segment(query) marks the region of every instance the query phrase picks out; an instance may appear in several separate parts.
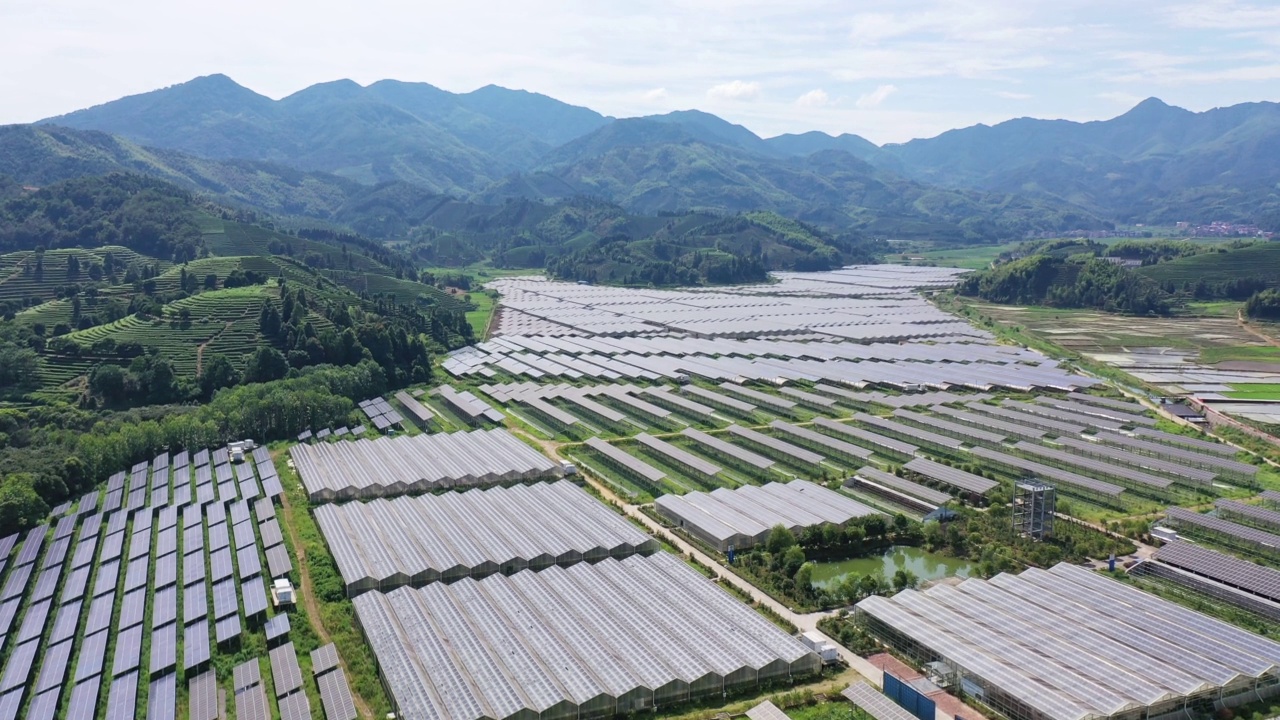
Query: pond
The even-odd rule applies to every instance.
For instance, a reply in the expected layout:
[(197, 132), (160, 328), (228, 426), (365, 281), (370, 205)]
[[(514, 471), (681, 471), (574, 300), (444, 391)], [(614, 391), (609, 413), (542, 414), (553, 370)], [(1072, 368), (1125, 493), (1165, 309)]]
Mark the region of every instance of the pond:
[(816, 587), (828, 588), (840, 583), (850, 574), (863, 575), (871, 574), (890, 579), (900, 569), (906, 569), (922, 582), (954, 576), (967, 577), (976, 570), (976, 565), (966, 560), (931, 552), (913, 546), (891, 546), (878, 554), (834, 562), (815, 562), (811, 583)]

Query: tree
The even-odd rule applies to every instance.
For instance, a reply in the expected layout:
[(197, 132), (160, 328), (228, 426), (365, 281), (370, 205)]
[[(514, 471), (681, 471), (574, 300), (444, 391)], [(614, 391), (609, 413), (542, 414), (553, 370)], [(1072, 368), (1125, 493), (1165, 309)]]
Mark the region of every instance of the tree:
[(105, 364), (95, 368), (89, 376), (89, 388), (92, 393), (100, 397), (109, 405), (121, 404), (125, 399), (127, 394), (128, 376), (125, 370), (118, 366), (109, 364)]
[(812, 587), (812, 577), (814, 566), (812, 562), (804, 562), (796, 572), (794, 579), (797, 589), (802, 593), (806, 593), (810, 591)]
[(789, 577), (794, 577), (799, 571), (806, 561), (806, 557), (804, 551), (798, 546), (793, 545), (786, 550), (782, 557), (782, 571)]
[(9, 476), (0, 481), (0, 533), (6, 535), (32, 528), (48, 515), (49, 507), (34, 489), (31, 476), (24, 474)]
[(222, 355), (215, 354), (205, 358), (199, 378), (200, 389), (202, 397), (206, 400), (211, 399), (217, 390), (236, 385), (239, 381), (239, 374), (235, 369), (229, 359)]
[(766, 541), (766, 550), (773, 555), (779, 555), (785, 552), (796, 544), (796, 540), (794, 535), (789, 529), (779, 523), (773, 527)]
[(210, 273), (205, 276), (203, 285), (205, 290), (215, 290), (217, 287), (217, 274)]
[(69, 491), (78, 491), (82, 490), (89, 484), (88, 481), (87, 469), (82, 461), (77, 456), (73, 455), (68, 457), (63, 461), (62, 478), (66, 486)]
[(257, 349), (249, 358), (241, 381), (246, 384), (252, 383), (267, 382), (284, 378), (289, 370), (289, 365), (284, 355), (274, 348), (264, 346)]

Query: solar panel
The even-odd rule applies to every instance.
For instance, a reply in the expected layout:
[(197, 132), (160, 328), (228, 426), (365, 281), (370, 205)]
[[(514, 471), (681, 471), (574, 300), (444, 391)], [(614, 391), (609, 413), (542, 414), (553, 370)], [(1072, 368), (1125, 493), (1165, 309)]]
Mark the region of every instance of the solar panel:
[(1067, 487), (1109, 497), (1118, 497), (1125, 491), (1122, 487), (1025, 459), (981, 447), (971, 449), (972, 454), (1000, 465), (1034, 474), (1043, 480), (1049, 480)]
[(946, 493), (913, 482), (884, 471), (872, 466), (865, 466), (855, 472), (854, 478), (863, 483), (871, 483), (894, 490), (917, 499), (934, 508), (951, 501), (952, 497)]
[(301, 692), (297, 692), (292, 695), (280, 699), (278, 703), (279, 707), (281, 720), (311, 720), (311, 712), (309, 702), (305, 693)]
[(149, 561), (149, 556), (144, 555), (129, 562), (124, 583), (124, 591), (128, 592), (134, 589), (146, 586), (148, 581)]
[(75, 678), (77, 683), (99, 675), (103, 669), (109, 637), (109, 630), (103, 630), (90, 635), (86, 636), (81, 645), (78, 656), (78, 661)]
[(177, 624), (172, 622), (161, 626), (152, 631), (150, 641), (151, 656), (150, 661), (150, 674), (154, 675), (175, 667), (176, 663), (177, 635)]
[(255, 658), (244, 662), (238, 665), (233, 668), (233, 694), (239, 694), (244, 690), (248, 688), (261, 683), (261, 669), (259, 660)]
[(187, 624), (184, 629), (184, 670), (189, 670), (204, 664), (209, 661), (211, 655), (208, 625), (206, 621), (202, 620), (198, 622)]
[(38, 640), (18, 645), (11, 653), (0, 678), (0, 692), (5, 692), (25, 685), (29, 680), (33, 665), (37, 657), (40, 644)]
[(104, 539), (102, 548), (99, 558), (100, 563), (122, 557), (123, 545), (126, 535), (123, 531), (118, 533), (110, 534)]
[(196, 551), (185, 556), (183, 560), (183, 585), (185, 586), (203, 580), (206, 576), (206, 562), (203, 553)]
[(0, 601), (13, 599), (18, 597), (25, 593), (26, 588), (29, 583), (33, 569), (33, 565), (27, 565), (13, 569), (7, 578), (2, 592), (0, 592)]
[(112, 674), (116, 676), (139, 668), (140, 661), (143, 626), (139, 624), (119, 632), (116, 638), (115, 651)]
[(110, 627), (114, 610), (114, 603), (115, 597), (113, 593), (99, 596), (92, 600), (90, 606), (85, 631), (86, 635), (95, 633)]
[(151, 535), (148, 529), (140, 530), (135, 530), (130, 540), (128, 558), (131, 561), (150, 554), (151, 546)]
[(1166, 521), (1178, 526), (1190, 526), (1195, 529), (1212, 533), (1246, 543), (1273, 555), (1280, 552), (1280, 535), (1274, 534), (1212, 516), (1178, 507), (1170, 507), (1165, 511)]
[(193, 499), (193, 491), (190, 485), (184, 483), (175, 488), (172, 495), (171, 504), (176, 508), (189, 507)]
[(100, 685), (100, 676), (94, 675), (76, 685), (72, 691), (66, 720), (95, 720), (97, 709), (97, 701)]
[(58, 539), (54, 542), (46, 553), (41, 568), (46, 569), (61, 565), (65, 559), (70, 547), (71, 539), (69, 536)]
[(42, 693), (48, 690), (60, 687), (65, 680), (67, 673), (74, 642), (68, 639), (52, 645), (45, 654), (35, 688), (35, 693)]
[(278, 522), (273, 518), (264, 522), (259, 526), (259, 530), (262, 540), (262, 547), (269, 548), (283, 543), (283, 537)]
[(161, 530), (157, 533), (155, 555), (160, 557), (177, 551), (177, 528), (172, 526)]
[[(102, 528), (103, 522), (103, 515), (99, 513), (95, 513), (86, 517), (83, 522), (77, 539), (82, 543), (91, 537), (95, 538)], [(6, 557), (9, 553), (0, 546), (0, 557)]]
[(152, 587), (158, 588), (162, 588), (176, 584), (177, 580), (177, 553), (173, 552), (157, 559), (156, 564)]
[(243, 584), (242, 589), (245, 616), (250, 618), (266, 611), (268, 602), (264, 584), (262, 577), (258, 576), (247, 581)]
[(24, 689), (19, 688), (0, 695), (0, 720), (16, 720), (22, 704), (24, 696)]
[(250, 519), (250, 513), (249, 504), (245, 499), (229, 504), (228, 511), (232, 525), (238, 525), (247, 521)]
[(54, 595), (61, 572), (61, 567), (54, 567), (41, 572), (36, 581), (34, 590), (29, 602), (36, 602), (50, 598)]
[(31, 702), (24, 720), (54, 720), (58, 707), (61, 688), (53, 688), (36, 696)]
[(263, 478), (263, 493), (268, 498), (278, 497), (284, 494), (283, 488), (278, 477), (273, 475), (273, 476)]
[(264, 624), (264, 630), (266, 638), (269, 642), (285, 636), (291, 631), (289, 616), (283, 612), (273, 617)]
[(1183, 541), (1177, 541), (1163, 546), (1154, 555), (1155, 560), (1274, 601), (1280, 602), (1280, 570), (1261, 565), (1215, 551), (1199, 545)]
[(327, 720), (356, 720), (357, 716), (353, 698), (343, 670), (338, 668), (317, 678), (322, 702)]
[(293, 642), (288, 642), (269, 651), (269, 656), (274, 686), (277, 697), (283, 697), (302, 687), (302, 676)]
[(908, 712), (889, 698), (864, 681), (860, 681), (850, 685), (841, 694), (856, 706), (865, 712), (875, 720), (915, 720), (915, 716)]
[(176, 674), (170, 673), (151, 681), (148, 693), (147, 720), (175, 720), (176, 714)]
[(210, 556), (209, 578), (216, 583), (226, 578), (230, 578), (234, 573), (230, 548), (224, 547), (215, 551), (211, 552)]
[(43, 634), (52, 604), (52, 600), (46, 599), (30, 606), (27, 610), (15, 642), (20, 644), (32, 640), (38, 640)]
[(924, 476), (943, 484), (980, 495), (984, 495), (999, 486), (998, 482), (924, 458), (916, 458), (902, 466), (907, 470)]
[(82, 496), (79, 502), (78, 513), (82, 515), (94, 512), (97, 506), (98, 494), (98, 490), (92, 490)]
[(143, 621), (147, 599), (147, 592), (143, 587), (126, 593), (123, 598), (117, 627), (122, 628), (131, 627)]
[(237, 490), (236, 485), (233, 481), (229, 481), (217, 485), (217, 494), (220, 501), (225, 502), (233, 500), (237, 497)]
[(103, 502), (102, 509), (103, 512), (112, 512), (120, 510), (123, 504), (123, 491), (119, 490), (115, 490), (107, 493)]
[(110, 514), (107, 523), (106, 535), (111, 535), (117, 533), (124, 532), (128, 521), (128, 514), (124, 512), (117, 512)]
[(292, 565), (289, 553), (284, 545), (276, 545), (266, 550), (269, 574), (273, 579), (288, 575), (292, 569)]
[(189, 506), (183, 509), (182, 518), (182, 525), (185, 531), (201, 525), (203, 514), (202, 508), (195, 506)]
[(86, 539), (79, 542), (73, 555), (71, 565), (72, 570), (92, 565), (97, 547), (97, 540), (96, 536), (91, 536)]
[(106, 720), (135, 720), (136, 709), (138, 674), (135, 670), (113, 680), (109, 692), (107, 706)]
[(339, 667), (340, 661), (335, 643), (330, 643), (311, 651), (312, 670), (315, 675), (320, 675)]
[(183, 536), (183, 550), (185, 554), (189, 555), (203, 550), (205, 542), (204, 529), (200, 524), (185, 530)]
[(27, 533), (24, 539), (21, 550), (19, 552), (15, 565), (19, 567), (34, 563), (38, 557), (44, 541), (48, 528), (47, 524), (32, 529)]
[(214, 615), (215, 620), (221, 619), (227, 616), (235, 614), (238, 610), (235, 579), (229, 578), (213, 584), (213, 591)]
[(245, 548), (252, 548), (256, 547), (256, 536), (254, 532), (254, 523), (245, 521), (233, 526), (233, 531), (236, 549), (241, 550)]
[(228, 547), (230, 544), (227, 528), (225, 522), (222, 522), (212, 525), (208, 529), (208, 547), (211, 552)]
[(269, 498), (260, 498), (254, 502), (254, 510), (257, 521), (261, 523), (276, 517), (276, 514), (274, 506)]
[(155, 592), (152, 598), (152, 627), (154, 628), (177, 620), (177, 589), (175, 585), (169, 585)]
[(210, 526), (225, 522), (227, 517), (225, 505), (219, 503), (205, 507), (206, 526)]
[(219, 712), (217, 693), (218, 689), (215, 673), (210, 670), (190, 678), (188, 682), (188, 694), (189, 720), (218, 720)]
[(235, 695), (236, 705), (236, 720), (269, 720), (270, 716), (266, 694), (261, 685), (257, 685)]
[(241, 580), (245, 580), (254, 576), (262, 571), (262, 561), (258, 559), (258, 545), (251, 545), (236, 551), (236, 565), (239, 571), (239, 576)]
[(82, 604), (81, 599), (77, 599), (59, 608), (49, 640), (50, 645), (73, 637), (76, 633)]
[(150, 500), (150, 506), (154, 508), (159, 507), (167, 507), (169, 504), (169, 487), (159, 487), (151, 491)]
[(230, 641), (235, 638), (238, 638), (241, 631), (241, 625), (239, 625), (239, 615), (230, 615), (214, 624), (214, 637), (219, 644)]

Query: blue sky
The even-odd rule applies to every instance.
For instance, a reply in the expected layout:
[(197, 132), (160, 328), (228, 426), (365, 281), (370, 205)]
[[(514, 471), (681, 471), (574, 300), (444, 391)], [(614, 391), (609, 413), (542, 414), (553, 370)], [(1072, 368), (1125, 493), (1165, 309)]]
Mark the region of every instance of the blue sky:
[(619, 117), (695, 108), (715, 113), (765, 136), (812, 129), (859, 134), (879, 144), (935, 135), (948, 129), (1024, 116), (1086, 120), (1114, 117), (1149, 95), (1193, 110), (1280, 97), (1280, 2), (1145, 0), (901, 0), (897, 2), (712, 0), (536, 0), (474, 0), (467, 2), (232, 0), (198, 4), (158, 0), (3, 0), (0, 14), (0, 123), (26, 122), (221, 71), (260, 93), (279, 98), (313, 83), (347, 77), (364, 84), (385, 78), (427, 82), (456, 92), (491, 84), (535, 91)]

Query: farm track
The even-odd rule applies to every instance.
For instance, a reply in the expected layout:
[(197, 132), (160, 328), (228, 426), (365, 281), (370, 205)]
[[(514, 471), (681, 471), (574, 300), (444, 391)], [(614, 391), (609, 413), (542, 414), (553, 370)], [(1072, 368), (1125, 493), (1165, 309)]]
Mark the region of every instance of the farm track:
[[(292, 511), (287, 494), (280, 497), (287, 530), (295, 552), (299, 570), (300, 584), (297, 590), (301, 597), (310, 622), (322, 645), (333, 642), (327, 628), (324, 625), (320, 606), (315, 597), (306, 557), (306, 550), (291, 521)], [(368, 720), (374, 718), (373, 712), (367, 703), (353, 686), (350, 691), (359, 716)], [(352, 675), (339, 655), (339, 659), (348, 678)]]
[(202, 371), (202, 365), (204, 352), (206, 347), (234, 325), (234, 320), (225, 322), (223, 330), (218, 332), (203, 343), (199, 344), (197, 348), (195, 370), (195, 374), (198, 379)]
[(1251, 326), (1248, 321), (1244, 319), (1243, 310), (1237, 310), (1237, 321), (1241, 328), (1246, 332), (1274, 347), (1280, 347), (1280, 340), (1275, 339), (1256, 329)]

